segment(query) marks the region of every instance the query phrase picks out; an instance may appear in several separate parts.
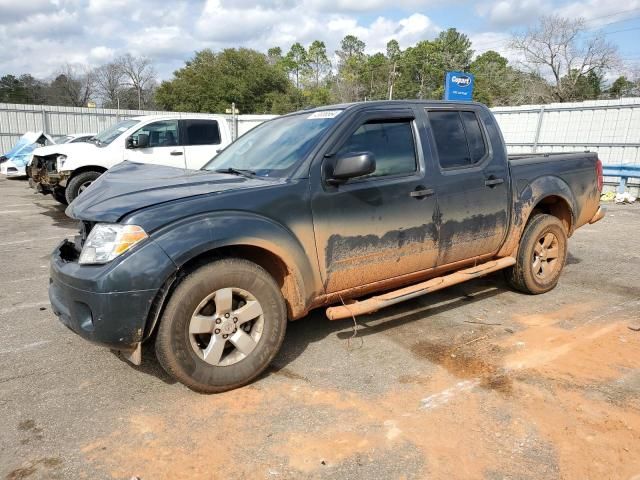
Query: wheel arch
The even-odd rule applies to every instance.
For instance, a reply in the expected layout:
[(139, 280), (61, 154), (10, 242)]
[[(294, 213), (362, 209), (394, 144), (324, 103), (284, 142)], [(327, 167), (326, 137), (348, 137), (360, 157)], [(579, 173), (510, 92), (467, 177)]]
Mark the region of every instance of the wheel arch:
[[(571, 190), (565, 181), (558, 177), (549, 175), (540, 177), (530, 182), (519, 192), (514, 193), (514, 203), (508, 239), (500, 250), (498, 256), (515, 255), (523, 232), (527, 224), (536, 212), (546, 213), (557, 217), (564, 227), (569, 238), (572, 234), (576, 224), (577, 214), (576, 201)], [(515, 186), (520, 182), (514, 182)]]
[(70, 180), (80, 174), (85, 172), (92, 171), (98, 172), (101, 174), (105, 173), (108, 169), (104, 167), (96, 165), (86, 165), (73, 170), (69, 177), (67, 181)]
[(164, 309), (175, 289), (184, 278), (197, 269), (214, 261), (226, 258), (241, 258), (253, 262), (269, 273), (275, 280), (284, 298), (287, 311), (288, 318), (293, 320), (304, 316), (307, 312), (307, 302), (304, 301), (303, 288), (296, 272), (277, 254), (265, 248), (249, 244), (236, 244), (215, 247), (210, 249), (201, 251), (187, 260), (167, 279), (154, 300), (145, 329), (144, 338), (150, 337), (157, 325)]
[(267, 218), (253, 214), (238, 212), (218, 212), (214, 214), (203, 214), (190, 217), (166, 226), (151, 235), (157, 243), (173, 261), (177, 268), (176, 272), (165, 281), (165, 286), (158, 292), (148, 323), (148, 335), (152, 332), (164, 306), (176, 285), (190, 272), (202, 265), (221, 258), (242, 258), (253, 262), (265, 269), (275, 280), (279, 286), (286, 303), (288, 316), (292, 320), (303, 317), (308, 311), (313, 299), (317, 294), (317, 282), (312, 263), (315, 258), (309, 258), (304, 247), (291, 231)]

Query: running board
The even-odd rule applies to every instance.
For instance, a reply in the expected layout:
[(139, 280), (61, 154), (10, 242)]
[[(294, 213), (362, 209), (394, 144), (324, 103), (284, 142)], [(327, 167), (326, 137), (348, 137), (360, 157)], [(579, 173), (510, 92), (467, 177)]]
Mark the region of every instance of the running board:
[(344, 305), (329, 307), (326, 311), (327, 317), (331, 320), (337, 320), (375, 312), (383, 308), (457, 284), (465, 282), (514, 265), (517, 261), (512, 257), (505, 257), (500, 259), (491, 261), (469, 268), (457, 271), (448, 275), (439, 277), (407, 287), (363, 300)]

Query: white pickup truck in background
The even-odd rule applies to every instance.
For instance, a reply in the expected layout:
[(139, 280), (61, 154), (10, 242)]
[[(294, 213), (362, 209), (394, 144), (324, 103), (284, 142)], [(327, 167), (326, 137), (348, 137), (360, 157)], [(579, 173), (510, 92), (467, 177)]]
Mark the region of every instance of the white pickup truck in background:
[(30, 183), (32, 187), (45, 194), (50, 193), (61, 203), (70, 203), (96, 179), (111, 167), (125, 160), (138, 163), (147, 163), (192, 169), (199, 169), (230, 143), (232, 138), (230, 129), (224, 117), (217, 115), (209, 115), (179, 114), (172, 114), (137, 117), (121, 121), (96, 135), (90, 142), (54, 145), (34, 155), (29, 169)]

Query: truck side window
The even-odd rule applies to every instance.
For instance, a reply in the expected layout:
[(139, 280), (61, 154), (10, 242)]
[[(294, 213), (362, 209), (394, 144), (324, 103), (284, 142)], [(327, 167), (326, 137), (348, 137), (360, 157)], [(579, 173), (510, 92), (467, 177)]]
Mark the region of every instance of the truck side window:
[(487, 150), (484, 138), (476, 114), (470, 111), (430, 111), (428, 114), (431, 127), (434, 136), (440, 164), (443, 169), (469, 166), (479, 162), (485, 155)]
[(442, 168), (450, 168), (468, 166), (472, 163), (471, 160), (463, 126), (459, 113), (456, 111), (431, 111), (428, 115), (435, 140), (439, 161)]
[(149, 142), (148, 147), (161, 147), (176, 146), (178, 143), (178, 122), (174, 120), (170, 120), (168, 121), (160, 121), (151, 123), (141, 128), (132, 135), (134, 139), (141, 133), (149, 135)]
[(186, 134), (186, 145), (216, 145), (221, 143), (219, 126), (217, 121), (213, 120), (204, 120), (187, 120), (184, 122)]
[(343, 145), (338, 151), (337, 155), (360, 152), (371, 152), (375, 156), (376, 164), (376, 170), (365, 178), (415, 173), (417, 167), (415, 146), (411, 121), (405, 120), (398, 121), (372, 121), (361, 125)]
[(460, 113), (463, 123), (471, 156), (472, 163), (477, 163), (486, 155), (486, 147), (483, 135), (476, 114), (470, 111), (461, 111)]

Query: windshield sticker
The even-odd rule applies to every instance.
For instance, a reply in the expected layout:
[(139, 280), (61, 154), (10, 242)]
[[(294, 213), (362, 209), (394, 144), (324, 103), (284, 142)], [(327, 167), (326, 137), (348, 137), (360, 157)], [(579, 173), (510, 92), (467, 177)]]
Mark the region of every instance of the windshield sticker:
[(129, 128), (127, 127), (119, 127), (118, 130), (119, 132), (123, 132)]
[(312, 114), (307, 118), (308, 120), (317, 119), (329, 119), (334, 118), (342, 112), (342, 110), (327, 110), (325, 111), (321, 111), (315, 112)]

